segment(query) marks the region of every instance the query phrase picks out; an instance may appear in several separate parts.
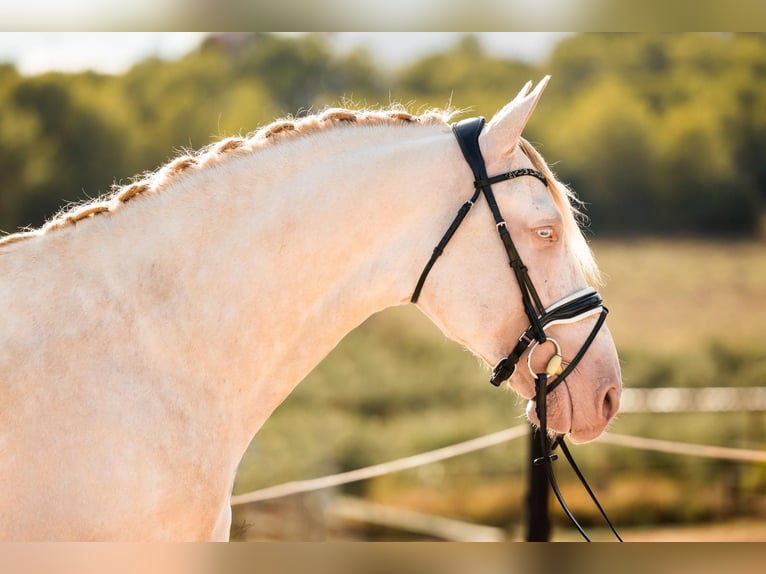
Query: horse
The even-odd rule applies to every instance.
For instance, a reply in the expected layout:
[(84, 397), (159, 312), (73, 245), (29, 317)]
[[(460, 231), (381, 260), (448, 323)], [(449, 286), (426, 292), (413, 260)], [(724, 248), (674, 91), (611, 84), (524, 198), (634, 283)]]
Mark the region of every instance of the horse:
[[(430, 253), (473, 187), (473, 178), (457, 147), (449, 123), (456, 111), (436, 109), (415, 114), (396, 106), (380, 109), (332, 108), (310, 115), (280, 119), (245, 137), (230, 137), (177, 158), (98, 199), (66, 209), (40, 227), (0, 238), (0, 538), (7, 540), (228, 540), (231, 521), (230, 499), (237, 467), (246, 448), (269, 415), (350, 330), (383, 308), (408, 303)], [(489, 173), (512, 169), (539, 170), (548, 183), (526, 176), (493, 184), (498, 203), (509, 216), (507, 227), (545, 306), (598, 282), (598, 267), (583, 235), (576, 196), (555, 177), (539, 153), (521, 135), (548, 81), (546, 76), (533, 90), (530, 82), (483, 129), (478, 140)], [(478, 201), (422, 284), (416, 306), (448, 336), (492, 366), (507, 354), (528, 324), (516, 282), (486, 203)], [(617, 412), (622, 384), (616, 348), (607, 327), (598, 333), (576, 370), (546, 399), (548, 429), (580, 443), (597, 438)], [(596, 319), (590, 316), (545, 327), (566, 362), (577, 352)], [(534, 403), (534, 371), (558, 350), (545, 341), (529, 359), (530, 369), (517, 369), (506, 385)]]

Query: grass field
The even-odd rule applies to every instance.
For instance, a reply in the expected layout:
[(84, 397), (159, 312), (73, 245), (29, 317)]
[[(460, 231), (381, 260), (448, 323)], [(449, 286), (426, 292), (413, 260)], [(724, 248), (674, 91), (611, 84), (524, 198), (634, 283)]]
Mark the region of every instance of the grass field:
[[(299, 480), (373, 464), (439, 447), (518, 424), (523, 418), (523, 403), (511, 393), (496, 390), (487, 383), (488, 371), (469, 353), (449, 341), (412, 306), (388, 310), (370, 319), (348, 336), (275, 413), (254, 440), (241, 465), (235, 489), (236, 493), (290, 480)], [(601, 292), (611, 312), (608, 321), (621, 355), (626, 386), (766, 386), (766, 243), (756, 242), (717, 242), (682, 240), (594, 241), (593, 248), (607, 280)], [(594, 444), (576, 447), (575, 455), (616, 522), (635, 531), (641, 539), (665, 536), (659, 531), (646, 529), (658, 525), (708, 525), (722, 521), (761, 525), (766, 519), (766, 466), (673, 456)], [(519, 522), (527, 450), (522, 440), (441, 463), (345, 487), (344, 492), (386, 504), (502, 527)], [(618, 418), (611, 431), (648, 437), (745, 448), (766, 449), (766, 413), (682, 414), (626, 414)], [(567, 471), (561, 470), (560, 481), (570, 494), (566, 498), (579, 517), (597, 525), (596, 514)], [(742, 526), (739, 539), (761, 538), (762, 531)], [(708, 539), (719, 535), (690, 528), (687, 536)]]
[(593, 243), (593, 250), (606, 278), (606, 284), (601, 291), (610, 309), (609, 324), (618, 346), (678, 350), (706, 344), (713, 339), (746, 346), (761, 346), (766, 335), (766, 242), (720, 242), (665, 239), (611, 242), (605, 241)]

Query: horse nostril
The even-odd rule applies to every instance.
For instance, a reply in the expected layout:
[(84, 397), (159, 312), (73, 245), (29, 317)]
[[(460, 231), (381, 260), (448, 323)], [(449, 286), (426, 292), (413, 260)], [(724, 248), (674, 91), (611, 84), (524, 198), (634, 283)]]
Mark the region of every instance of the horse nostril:
[(605, 420), (608, 421), (612, 419), (619, 409), (619, 393), (617, 387), (611, 386), (607, 391), (604, 397), (603, 408), (602, 414)]

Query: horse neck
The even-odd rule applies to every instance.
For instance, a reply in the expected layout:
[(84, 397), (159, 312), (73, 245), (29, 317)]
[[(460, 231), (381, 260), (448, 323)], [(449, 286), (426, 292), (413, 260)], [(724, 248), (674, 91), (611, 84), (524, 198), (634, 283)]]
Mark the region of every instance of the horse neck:
[[(458, 179), (453, 138), (445, 127), (383, 126), (371, 129), (341, 128), (285, 142), (225, 163), (214, 169), (190, 176), (118, 218), (123, 240), (132, 255), (120, 256), (119, 267), (130, 278), (130, 265), (152, 270), (152, 276), (137, 290), (141, 304), (151, 307), (162, 301), (161, 323), (153, 327), (179, 348), (168, 351), (182, 353), (189, 366), (180, 365), (187, 382), (200, 372), (228, 383), (217, 391), (247, 410), (245, 434), (252, 434), (284, 398), (349, 331), (380, 309), (408, 301), (420, 271), (459, 201), (444, 192)], [(141, 232), (140, 218), (156, 219), (156, 233)]]

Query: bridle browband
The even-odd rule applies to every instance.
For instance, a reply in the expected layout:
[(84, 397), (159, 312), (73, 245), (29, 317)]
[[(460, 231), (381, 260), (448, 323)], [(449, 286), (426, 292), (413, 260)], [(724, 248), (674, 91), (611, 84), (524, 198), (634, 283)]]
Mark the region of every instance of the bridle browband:
[[(479, 136), (485, 124), (483, 116), (463, 120), (451, 126), (462, 152), (474, 175), (474, 193), (460, 208), (446, 232), (438, 243), (420, 276), (411, 299), (412, 303), (417, 302), (429, 273), (462, 222), (481, 195), (485, 198), (493, 216), (499, 234), (509, 259), (509, 263), (520, 289), (523, 308), (530, 325), (521, 335), (511, 352), (497, 363), (493, 370), (490, 381), (493, 385), (498, 386), (513, 375), (523, 354), (528, 351), (528, 366), (535, 380), (535, 407), (539, 422), (539, 435), (544, 456), (533, 460), (534, 465), (544, 465), (549, 483), (563, 510), (586, 541), (591, 541), (565, 503), (559, 489), (553, 472), (552, 463), (557, 457), (550, 452), (559, 446), (617, 539), (622, 541), (573, 459), (562, 434), (550, 440), (547, 427), (547, 397), (576, 367), (594, 340), (605, 321), (608, 310), (603, 306), (601, 296), (592, 288), (583, 289), (545, 308), (540, 299), (511, 237), (492, 190), (493, 184), (525, 176), (535, 177), (547, 186), (548, 182), (544, 174), (534, 169), (523, 168), (488, 177), (479, 145)], [(561, 352), (558, 342), (546, 335), (545, 328), (554, 324), (578, 321), (597, 313), (598, 317), (592, 330), (577, 353), (565, 368), (561, 369)], [(548, 341), (554, 344), (556, 352), (543, 373), (535, 373), (531, 366), (531, 354), (536, 347)], [(556, 377), (550, 383), (549, 377)]]

